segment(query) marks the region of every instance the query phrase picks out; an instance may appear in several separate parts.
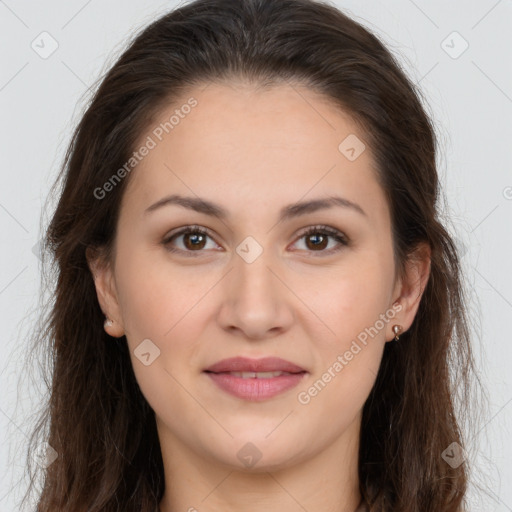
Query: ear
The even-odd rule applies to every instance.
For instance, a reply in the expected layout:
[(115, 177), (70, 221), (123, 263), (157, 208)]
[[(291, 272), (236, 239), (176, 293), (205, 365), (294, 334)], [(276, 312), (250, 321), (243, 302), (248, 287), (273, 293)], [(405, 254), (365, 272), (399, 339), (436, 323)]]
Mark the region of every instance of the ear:
[(420, 302), (422, 296), (427, 284), (430, 275), (431, 255), (431, 249), (428, 243), (422, 241), (408, 259), (405, 265), (405, 275), (398, 280), (395, 286), (394, 295), (395, 299), (394, 303), (398, 303), (403, 307), (396, 316), (394, 321), (388, 323), (389, 329), (388, 337), (390, 341), (394, 338), (395, 334), (392, 330), (393, 325), (398, 324), (402, 326), (402, 332), (406, 332), (411, 326), (416, 315)]
[(86, 257), (89, 268), (92, 274), (100, 307), (106, 317), (113, 322), (111, 325), (106, 325), (105, 329), (108, 334), (114, 337), (122, 337), (124, 334), (124, 329), (113, 272), (110, 263), (107, 262), (100, 250), (89, 246), (86, 250)]

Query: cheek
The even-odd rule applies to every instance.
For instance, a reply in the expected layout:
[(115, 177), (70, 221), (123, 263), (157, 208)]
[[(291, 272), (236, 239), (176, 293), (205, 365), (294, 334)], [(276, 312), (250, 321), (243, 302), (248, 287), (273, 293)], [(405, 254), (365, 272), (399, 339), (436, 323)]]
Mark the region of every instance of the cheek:
[[(171, 401), (178, 400), (182, 393), (179, 382), (189, 390), (204, 360), (204, 334), (205, 326), (212, 317), (215, 286), (224, 273), (223, 271), (216, 272), (204, 265), (179, 266), (170, 262), (165, 255), (133, 250), (125, 250), (126, 257), (120, 258), (116, 268), (119, 295), (126, 335), (135, 375), (143, 393), (151, 404), (156, 406), (165, 389)], [(145, 366), (137, 356), (140, 352), (141, 342), (149, 339), (152, 343), (144, 342), (158, 355), (149, 366)]]
[[(159, 411), (183, 406), (182, 402), (188, 399), (181, 387), (190, 388), (189, 379), (193, 378), (190, 362), (195, 360), (195, 355), (199, 349), (202, 326), (200, 318), (205, 318), (208, 301), (208, 291), (213, 285), (212, 275), (190, 267), (184, 271), (163, 261), (157, 261), (143, 253), (125, 251), (126, 257), (120, 258), (116, 264), (116, 279), (126, 336), (135, 377), (143, 394), (153, 409)], [(141, 354), (148, 354), (145, 362)], [(143, 351), (139, 347), (146, 347)]]
[(158, 250), (147, 252), (126, 247), (125, 252), (120, 251), (120, 257), (116, 266), (116, 279), (125, 329), (130, 337), (135, 340), (141, 337), (163, 340), (171, 336), (180, 325), (189, 322), (189, 315), (206, 296), (213, 283), (211, 275), (199, 266), (179, 267), (166, 259), (166, 255)]
[(393, 322), (394, 310), (388, 311), (393, 275), (390, 269), (392, 261), (369, 254), (360, 254), (341, 270), (333, 273), (323, 289), (317, 289), (307, 300), (310, 307), (330, 329), (328, 335), (324, 329), (322, 335), (310, 335), (315, 344), (320, 359), (315, 367), (315, 375), (301, 391), (303, 392), (301, 404), (307, 404), (306, 409), (312, 414), (331, 408), (345, 411), (346, 415), (340, 416), (340, 421), (346, 421), (353, 417), (362, 406), (371, 390), (378, 372), (385, 344), (388, 323)]
[[(319, 318), (334, 332), (327, 340), (335, 338), (341, 345), (345, 341), (355, 337), (361, 332), (375, 324), (388, 307), (390, 294), (392, 289), (392, 274), (385, 262), (361, 255), (337, 270), (333, 270), (320, 286), (322, 279), (315, 281), (312, 277), (309, 289), (315, 289), (313, 293), (306, 294), (306, 286), (303, 290), (305, 301), (312, 310), (318, 313)], [(316, 281), (315, 288), (311, 287)], [(382, 329), (381, 321), (379, 325)]]
[(315, 293), (311, 299), (311, 309), (320, 312), (321, 319), (335, 334), (312, 337), (319, 357), (314, 374), (298, 392), (297, 401), (306, 414), (312, 417), (326, 418), (326, 414), (332, 419), (327, 421), (325, 427), (327, 436), (334, 436), (351, 422), (362, 408), (374, 384), (379, 368), (385, 344), (386, 325), (393, 321), (390, 314), (386, 315), (391, 283), (389, 275), (379, 263), (372, 265), (360, 259), (359, 263), (361, 272), (356, 271), (337, 276), (325, 293)]

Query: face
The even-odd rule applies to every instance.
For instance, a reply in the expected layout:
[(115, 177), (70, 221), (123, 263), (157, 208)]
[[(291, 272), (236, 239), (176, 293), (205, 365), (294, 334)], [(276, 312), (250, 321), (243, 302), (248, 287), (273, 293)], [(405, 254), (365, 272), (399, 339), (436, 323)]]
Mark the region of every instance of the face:
[[(126, 336), (138, 384), (155, 413), (161, 442), (177, 452), (188, 452), (231, 467), (250, 468), (265, 470), (290, 466), (357, 437), (362, 408), (376, 378), (385, 342), (392, 339), (394, 323), (408, 327), (413, 317), (400, 301), (401, 284), (395, 277), (389, 208), (373, 169), (370, 148), (362, 146), (366, 138), (354, 122), (325, 99), (304, 87), (284, 85), (265, 90), (234, 83), (194, 88), (182, 101), (169, 107), (139, 140), (151, 148), (132, 172), (121, 206), (113, 264), (95, 280), (101, 305)], [(205, 371), (220, 361), (237, 357), (258, 360), (277, 357), (289, 363), (270, 361), (270, 366), (253, 366), (250, 361)], [(161, 130), (178, 108), (171, 130)], [(164, 201), (171, 196), (180, 196), (190, 201)], [(257, 375), (235, 372), (284, 371)]]

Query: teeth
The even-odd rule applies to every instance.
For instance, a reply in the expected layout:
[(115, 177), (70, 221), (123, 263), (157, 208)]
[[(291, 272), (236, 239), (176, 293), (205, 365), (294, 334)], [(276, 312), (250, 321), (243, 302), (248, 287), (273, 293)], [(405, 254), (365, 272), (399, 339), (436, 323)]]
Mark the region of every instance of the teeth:
[(290, 373), (281, 371), (274, 371), (272, 372), (226, 372), (230, 375), (243, 378), (245, 379), (250, 378), (254, 378), (263, 379), (277, 377), (283, 375), (290, 375)]

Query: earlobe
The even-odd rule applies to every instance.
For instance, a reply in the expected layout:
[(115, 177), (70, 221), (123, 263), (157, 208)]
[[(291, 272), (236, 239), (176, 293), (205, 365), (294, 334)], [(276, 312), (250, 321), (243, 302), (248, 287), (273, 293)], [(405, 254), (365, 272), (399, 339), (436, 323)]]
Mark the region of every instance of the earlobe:
[(124, 335), (124, 330), (122, 320), (113, 273), (111, 269), (111, 265), (105, 261), (101, 254), (95, 249), (88, 247), (86, 250), (86, 257), (88, 264), (96, 290), (99, 305), (105, 316), (104, 327), (106, 332), (113, 337), (120, 337)]
[(123, 336), (124, 334), (123, 329), (122, 331), (121, 325), (116, 324), (116, 322), (106, 317), (104, 323), (104, 328), (105, 330), (110, 336), (118, 338)]
[[(405, 274), (399, 282), (398, 291), (399, 294), (395, 301), (400, 303), (401, 309), (399, 318), (401, 326), (401, 333), (406, 332), (412, 324), (418, 310), (420, 302), (428, 282), (430, 276), (431, 254), (431, 249), (428, 243), (424, 242), (419, 244), (414, 253), (410, 256), (405, 265)], [(396, 333), (392, 332), (390, 335), (391, 339)]]

